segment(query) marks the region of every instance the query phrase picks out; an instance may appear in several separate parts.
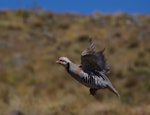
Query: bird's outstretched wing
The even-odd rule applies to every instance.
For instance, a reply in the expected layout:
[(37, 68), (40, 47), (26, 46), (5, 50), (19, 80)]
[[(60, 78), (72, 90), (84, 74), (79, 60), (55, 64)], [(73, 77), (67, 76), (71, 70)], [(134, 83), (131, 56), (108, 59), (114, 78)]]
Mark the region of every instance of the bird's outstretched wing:
[(104, 53), (104, 49), (100, 51), (96, 52), (94, 49), (94, 43), (92, 39), (90, 39), (90, 46), (85, 50), (81, 53), (81, 67), (83, 70), (83, 71), (91, 73), (90, 72), (100, 71), (98, 72), (108, 72), (110, 69), (108, 64), (105, 58)]

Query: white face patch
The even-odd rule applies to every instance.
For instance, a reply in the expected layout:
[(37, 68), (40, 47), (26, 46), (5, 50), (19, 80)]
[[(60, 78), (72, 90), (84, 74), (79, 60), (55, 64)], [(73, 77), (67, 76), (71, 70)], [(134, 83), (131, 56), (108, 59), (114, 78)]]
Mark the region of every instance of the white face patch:
[(63, 61), (61, 62), (66, 62), (67, 63), (72, 62), (66, 57), (60, 57), (59, 60)]

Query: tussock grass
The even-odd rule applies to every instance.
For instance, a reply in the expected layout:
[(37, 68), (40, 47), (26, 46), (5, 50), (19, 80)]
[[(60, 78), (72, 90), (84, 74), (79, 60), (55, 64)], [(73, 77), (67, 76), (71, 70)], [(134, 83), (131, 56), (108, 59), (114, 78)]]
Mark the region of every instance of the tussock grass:
[[(150, 104), (149, 106), (150, 98), (150, 73), (149, 71), (150, 65), (149, 58), (150, 60), (149, 50), (150, 42), (148, 38), (150, 29), (149, 23), (150, 17), (149, 15), (131, 15), (120, 13), (112, 15), (105, 15), (97, 12), (91, 15), (69, 14), (57, 14), (50, 12), (40, 12), (36, 15), (31, 11), (24, 11), (0, 11), (0, 72), (0, 114), (3, 115), (11, 113), (13, 111), (19, 111), (25, 114), (34, 115), (91, 115), (142, 115), (142, 114), (146, 115), (150, 114)], [(121, 95), (121, 99), (120, 100), (110, 92), (106, 90), (99, 90), (95, 97), (90, 96), (88, 89), (77, 82), (66, 73), (65, 69), (54, 63), (59, 56), (66, 56), (76, 63), (80, 65), (80, 54), (88, 45), (88, 37), (92, 35), (95, 39), (96, 50), (106, 48), (105, 53), (111, 68), (111, 73), (107, 75)]]

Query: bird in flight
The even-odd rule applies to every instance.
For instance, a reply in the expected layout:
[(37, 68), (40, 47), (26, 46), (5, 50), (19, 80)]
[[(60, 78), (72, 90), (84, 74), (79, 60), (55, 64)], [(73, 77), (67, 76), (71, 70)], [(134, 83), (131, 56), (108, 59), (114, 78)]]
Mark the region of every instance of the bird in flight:
[(100, 51), (96, 52), (94, 47), (94, 43), (93, 39), (90, 39), (90, 44), (88, 48), (81, 53), (81, 65), (79, 66), (75, 64), (66, 57), (61, 57), (55, 62), (62, 65), (66, 68), (67, 71), (71, 76), (82, 84), (88, 87), (91, 95), (96, 95), (96, 91), (100, 89), (106, 89), (106, 88), (113, 92), (115, 94), (120, 97), (119, 93), (118, 92), (114, 87), (110, 81), (105, 74), (105, 73), (109, 72), (110, 68), (107, 61), (106, 60), (104, 54), (104, 49)]

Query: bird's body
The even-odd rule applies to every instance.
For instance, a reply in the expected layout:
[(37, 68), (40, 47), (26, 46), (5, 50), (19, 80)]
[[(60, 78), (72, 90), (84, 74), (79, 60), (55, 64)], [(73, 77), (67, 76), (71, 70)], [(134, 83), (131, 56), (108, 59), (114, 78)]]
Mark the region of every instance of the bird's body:
[[(102, 79), (102, 77), (100, 77), (97, 75), (91, 74), (93, 73), (89, 74), (85, 72), (79, 67), (73, 63), (69, 63), (69, 65), (68, 70), (67, 70), (70, 75), (78, 81), (84, 85), (90, 88), (99, 88), (106, 87), (103, 85), (106, 85), (101, 83)], [(100, 76), (102, 75), (100, 74), (99, 74)]]
[(86, 50), (83, 51), (81, 55), (81, 66), (79, 66), (75, 64), (66, 57), (60, 57), (57, 61), (57, 63), (64, 65), (69, 74), (78, 81), (84, 85), (90, 88), (90, 93), (91, 95), (95, 95), (97, 90), (107, 88), (118, 96), (119, 96), (119, 94), (115, 88), (113, 86), (110, 81), (104, 73), (109, 71), (109, 67), (106, 61), (105, 60), (103, 53), (104, 50), (97, 52), (94, 51), (93, 41), (91, 41), (91, 43), (90, 47)]

